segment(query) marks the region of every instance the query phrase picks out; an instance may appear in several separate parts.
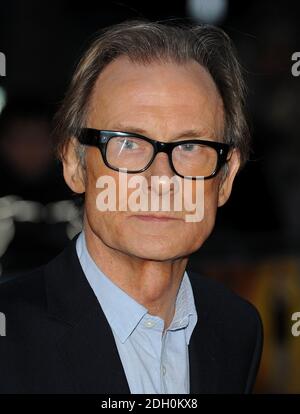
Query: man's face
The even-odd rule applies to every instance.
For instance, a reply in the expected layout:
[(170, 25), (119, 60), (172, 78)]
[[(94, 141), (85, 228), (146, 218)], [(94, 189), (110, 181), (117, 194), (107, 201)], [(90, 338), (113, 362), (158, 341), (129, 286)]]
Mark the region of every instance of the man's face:
[[(222, 141), (224, 130), (224, 115), (222, 101), (215, 84), (208, 72), (196, 62), (192, 61), (184, 65), (173, 63), (152, 63), (146, 66), (132, 63), (125, 57), (119, 57), (105, 68), (98, 78), (91, 97), (87, 125), (90, 128), (131, 132), (138, 132), (157, 141), (172, 142), (185, 139), (203, 139), (215, 141)], [(238, 169), (238, 154), (234, 151), (228, 164), (229, 170), (225, 180), (223, 170), (215, 177), (204, 181), (204, 216), (201, 221), (189, 222), (185, 221), (186, 211), (181, 211), (137, 213), (130, 211), (101, 212), (97, 209), (96, 202), (100, 189), (95, 186), (99, 177), (105, 175), (113, 177), (118, 185), (119, 173), (105, 166), (98, 148), (86, 146), (86, 176), (83, 189), (79, 174), (69, 173), (75, 169), (70, 167), (72, 157), (68, 156), (64, 167), (66, 181), (76, 192), (85, 191), (85, 224), (105, 245), (129, 255), (150, 260), (168, 260), (189, 255), (200, 247), (209, 235), (213, 228), (218, 205), (224, 204), (229, 196), (233, 179)], [(171, 178), (174, 174), (170, 167), (167, 154), (159, 153), (146, 171), (138, 174), (146, 178), (148, 184), (147, 191), (151, 191), (151, 176), (166, 176)], [(197, 135), (183, 138), (184, 132), (188, 130), (200, 131)], [(197, 181), (192, 181), (192, 192), (195, 193)], [(164, 218), (152, 218), (153, 214), (161, 214)], [(171, 186), (170, 191), (171, 200), (174, 195)]]

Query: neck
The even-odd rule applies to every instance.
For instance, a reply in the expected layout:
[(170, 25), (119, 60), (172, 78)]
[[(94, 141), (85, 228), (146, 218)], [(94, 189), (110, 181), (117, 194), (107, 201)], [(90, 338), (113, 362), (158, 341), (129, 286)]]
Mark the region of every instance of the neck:
[(149, 314), (157, 316), (164, 320), (165, 329), (169, 326), (174, 316), (176, 299), (186, 266), (188, 259), (184, 258), (177, 259), (164, 262), (144, 259), (129, 255), (108, 246), (96, 235), (85, 220), (84, 227), (85, 237), (88, 251), (95, 263), (101, 270), (108, 277), (119, 287), (139, 303), (148, 309)]

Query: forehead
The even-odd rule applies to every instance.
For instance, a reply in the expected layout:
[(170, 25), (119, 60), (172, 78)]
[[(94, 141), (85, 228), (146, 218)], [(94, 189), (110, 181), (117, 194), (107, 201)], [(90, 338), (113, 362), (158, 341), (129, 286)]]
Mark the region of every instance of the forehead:
[(224, 125), (223, 116), (223, 103), (217, 88), (211, 76), (204, 67), (192, 60), (185, 64), (179, 64), (172, 62), (153, 62), (147, 65), (131, 62), (127, 57), (121, 56), (111, 63), (101, 72), (94, 87), (90, 102), (88, 122), (90, 127), (102, 129), (114, 129), (115, 125), (123, 124), (134, 125), (138, 128), (148, 130), (155, 133), (155, 129), (160, 129), (159, 133), (172, 134), (173, 129), (202, 128), (204, 133), (214, 135), (222, 134)]

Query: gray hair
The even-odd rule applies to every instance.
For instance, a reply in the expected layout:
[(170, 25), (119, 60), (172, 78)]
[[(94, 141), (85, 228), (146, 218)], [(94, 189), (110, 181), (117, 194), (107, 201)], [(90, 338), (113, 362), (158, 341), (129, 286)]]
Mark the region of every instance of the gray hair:
[[(81, 129), (86, 126), (86, 122), (90, 98), (93, 88), (100, 73), (108, 64), (120, 56), (126, 56), (133, 62), (144, 64), (148, 64), (154, 61), (164, 62), (169, 61), (181, 64), (194, 60), (207, 69), (215, 82), (223, 102), (225, 115), (224, 142), (233, 144), (240, 154), (241, 166), (247, 161), (249, 155), (250, 135), (245, 115), (245, 85), (235, 49), (229, 37), (222, 29), (207, 24), (175, 23), (170, 21), (158, 22), (152, 22), (141, 20), (132, 20), (111, 26), (100, 31), (79, 62), (76, 69), (65, 97), (55, 119), (55, 134), (57, 153), (60, 159), (64, 159), (64, 152), (71, 138), (77, 135)], [(84, 153), (79, 143), (76, 148), (79, 160), (83, 161)]]

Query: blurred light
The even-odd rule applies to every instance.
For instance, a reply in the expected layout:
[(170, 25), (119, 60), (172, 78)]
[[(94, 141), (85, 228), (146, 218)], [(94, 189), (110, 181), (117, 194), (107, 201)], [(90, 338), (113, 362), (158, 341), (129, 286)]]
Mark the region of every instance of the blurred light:
[(6, 92), (4, 88), (0, 86), (0, 115), (5, 106), (7, 102), (7, 99)]
[[(15, 228), (13, 218), (12, 203), (16, 198), (7, 196), (8, 197), (1, 197), (0, 200), (0, 259), (7, 249), (15, 234)], [(2, 269), (0, 267), (0, 274), (2, 273)]]
[(187, 12), (189, 16), (198, 22), (206, 23), (211, 24), (215, 24), (219, 23), (225, 19), (227, 13), (228, 7), (228, 0), (187, 0)]
[(78, 208), (75, 205), (72, 201), (68, 200), (61, 200), (61, 201), (50, 203), (47, 206), (47, 218), (48, 222), (58, 223), (59, 222), (69, 222), (77, 218), (79, 214)]
[(12, 208), (13, 214), (16, 221), (23, 222), (34, 222), (39, 223), (42, 219), (43, 211), (43, 207), (40, 203), (33, 201), (24, 200), (20, 199), (22, 200), (16, 200), (13, 205)]

